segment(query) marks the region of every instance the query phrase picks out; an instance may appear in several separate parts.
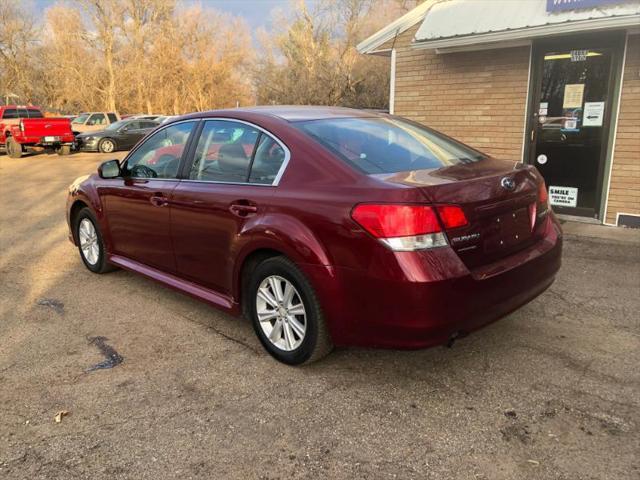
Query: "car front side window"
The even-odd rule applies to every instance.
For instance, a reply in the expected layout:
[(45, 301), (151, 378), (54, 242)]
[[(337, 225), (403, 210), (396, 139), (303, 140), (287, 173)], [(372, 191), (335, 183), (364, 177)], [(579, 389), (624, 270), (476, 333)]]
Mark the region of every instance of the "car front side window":
[(106, 119), (104, 114), (100, 113), (96, 114), (93, 114), (87, 123), (87, 125), (102, 125), (106, 124)]
[(123, 168), (124, 177), (143, 178), (176, 178), (178, 173), (181, 159), (189, 137), (197, 122), (191, 121), (172, 125), (155, 133), (136, 149), (127, 160)]

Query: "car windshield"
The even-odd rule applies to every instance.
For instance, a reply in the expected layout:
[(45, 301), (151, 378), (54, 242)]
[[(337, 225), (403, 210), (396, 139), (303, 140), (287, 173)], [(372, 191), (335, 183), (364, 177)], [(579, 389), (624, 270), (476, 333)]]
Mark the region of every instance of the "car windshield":
[(367, 174), (394, 173), (404, 171), (423, 169), (433, 169), (457, 164), (474, 162), (483, 159), (485, 155), (441, 134), (411, 122), (391, 117), (387, 118), (373, 117), (364, 118), (327, 119), (297, 122), (295, 126), (316, 140), (351, 165)]
[(110, 124), (110, 125), (105, 128), (105, 130), (117, 130), (122, 127), (130, 123), (129, 121), (125, 121), (121, 120)]
[(87, 120), (89, 116), (89, 114), (81, 114), (73, 120), (72, 121), (71, 123), (76, 124), (84, 124)]

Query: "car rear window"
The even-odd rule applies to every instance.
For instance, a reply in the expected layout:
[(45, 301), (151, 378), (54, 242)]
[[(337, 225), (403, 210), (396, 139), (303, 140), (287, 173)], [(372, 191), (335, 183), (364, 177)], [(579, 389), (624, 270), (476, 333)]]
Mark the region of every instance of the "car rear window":
[(391, 117), (387, 118), (373, 117), (363, 118), (326, 119), (298, 122), (293, 125), (316, 140), (346, 162), (367, 174), (394, 173), (404, 171), (423, 169), (433, 169), (463, 163), (473, 162), (483, 159), (485, 155), (443, 135), (412, 122)]
[(41, 111), (34, 109), (28, 109), (28, 114), (29, 118), (44, 118), (44, 117)]
[(18, 118), (17, 110), (15, 109), (5, 109), (3, 113), (3, 119), (13, 119)]

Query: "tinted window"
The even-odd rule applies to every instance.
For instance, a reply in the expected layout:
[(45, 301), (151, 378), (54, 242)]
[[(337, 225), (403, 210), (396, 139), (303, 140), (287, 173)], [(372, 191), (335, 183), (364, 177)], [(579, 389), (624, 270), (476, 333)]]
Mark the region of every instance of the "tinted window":
[(17, 110), (15, 109), (5, 109), (3, 115), (3, 119), (11, 119), (18, 118)]
[(44, 117), (41, 111), (34, 109), (28, 109), (28, 114), (29, 118), (44, 118)]
[(111, 124), (104, 129), (107, 130), (117, 130), (124, 126), (128, 124), (129, 122), (121, 120)]
[(251, 168), (251, 173), (249, 179), (249, 183), (266, 184), (273, 184), (286, 156), (285, 151), (281, 145), (270, 136), (263, 134), (260, 138)]
[(88, 114), (81, 114), (81, 115), (72, 120), (72, 122), (70, 123), (77, 124), (84, 124), (87, 120), (89, 116)]
[(28, 116), (27, 109), (23, 108), (19, 108), (18, 110), (18, 114), (19, 118), (28, 118)]
[(118, 121), (117, 116), (113, 113), (108, 113), (107, 115), (110, 122), (113, 123)]
[(342, 119), (319, 120), (300, 122), (295, 125), (348, 163), (367, 174), (388, 173), (421, 169), (432, 169), (462, 163), (472, 162), (485, 158), (483, 154), (422, 126), (395, 118), (346, 118)]
[(106, 119), (105, 115), (101, 113), (96, 113), (98, 114), (93, 114), (87, 123), (87, 125), (105, 125), (106, 123)]
[(156, 127), (158, 124), (158, 123), (151, 121), (144, 121), (139, 123), (141, 123), (141, 128), (146, 129), (148, 129)]
[(185, 122), (162, 129), (151, 136), (129, 157), (124, 168), (125, 176), (140, 178), (176, 178), (182, 155), (190, 134), (196, 122)]
[(259, 132), (255, 127), (237, 122), (216, 120), (206, 121), (198, 142), (189, 178), (199, 180), (224, 182), (243, 183), (247, 182), (251, 158)]
[(136, 130), (141, 128), (140, 123), (139, 121), (133, 121), (131, 122), (129, 122), (126, 126), (128, 131), (129, 130)]

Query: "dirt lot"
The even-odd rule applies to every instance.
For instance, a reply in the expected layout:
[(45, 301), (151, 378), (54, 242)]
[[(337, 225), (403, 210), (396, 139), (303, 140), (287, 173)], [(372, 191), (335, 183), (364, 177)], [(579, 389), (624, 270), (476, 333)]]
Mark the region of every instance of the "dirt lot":
[[(611, 242), (567, 236), (564, 265), (553, 288), (525, 308), (454, 345), (415, 352), (340, 349), (319, 364), (297, 369), (278, 364), (263, 352), (247, 321), (238, 320), (124, 270), (101, 276), (88, 273), (68, 240), (64, 214), (66, 187), (77, 176), (93, 171), (104, 155), (78, 154), (67, 157), (41, 155), (14, 160), (0, 154), (0, 479), (79, 478), (185, 479), (196, 478), (284, 479), (310, 478), (525, 479), (636, 479), (640, 477), (640, 243)], [(115, 368), (84, 372), (104, 358), (89, 338), (103, 335), (125, 360)], [(69, 412), (58, 424), (53, 419), (62, 409)]]

